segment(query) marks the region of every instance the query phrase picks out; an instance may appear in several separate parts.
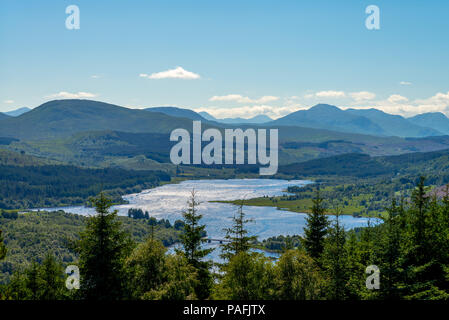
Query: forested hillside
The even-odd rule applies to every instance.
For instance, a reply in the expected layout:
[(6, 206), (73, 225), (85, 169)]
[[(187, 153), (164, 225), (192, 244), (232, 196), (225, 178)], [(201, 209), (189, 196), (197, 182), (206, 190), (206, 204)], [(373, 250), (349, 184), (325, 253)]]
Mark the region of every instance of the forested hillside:
[[(71, 248), (73, 241), (79, 239), (79, 235), (86, 225), (87, 217), (61, 211), (53, 212), (30, 212), (22, 214), (5, 211), (0, 210), (0, 230), (3, 230), (4, 243), (8, 249), (8, 254), (5, 260), (0, 262), (0, 284), (8, 281), (13, 273), (27, 267), (33, 262), (42, 263), (49, 252), (60, 261), (66, 265), (76, 263), (78, 258)], [(166, 247), (179, 240), (179, 231), (164, 220), (159, 221), (146, 219), (136, 219), (125, 217), (116, 217), (122, 223), (124, 229), (130, 234), (133, 240), (139, 243), (145, 241), (152, 233), (154, 238), (160, 240)]]

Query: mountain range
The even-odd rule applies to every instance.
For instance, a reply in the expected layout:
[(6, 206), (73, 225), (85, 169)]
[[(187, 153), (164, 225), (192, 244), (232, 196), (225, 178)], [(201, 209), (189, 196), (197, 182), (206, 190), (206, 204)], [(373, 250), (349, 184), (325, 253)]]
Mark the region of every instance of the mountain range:
[(0, 137), (10, 137), (22, 139), (44, 139), (60, 137), (67, 137), (79, 132), (85, 131), (104, 130), (115, 130), (127, 132), (141, 132), (168, 133), (177, 128), (193, 127), (190, 119), (169, 116), (159, 112), (149, 112), (145, 110), (130, 109), (107, 103), (89, 100), (68, 100), (54, 100), (43, 104), (17, 117), (11, 117), (1, 120), (0, 133)]
[[(270, 125), (291, 125), (355, 133), (382, 136), (417, 137), (434, 136), (449, 134), (449, 126), (443, 131), (444, 125), (440, 126), (442, 131), (429, 127), (430, 121), (426, 121), (425, 125), (421, 124), (419, 120), (412, 121), (401, 116), (389, 114), (376, 109), (351, 109), (343, 110), (335, 106), (324, 104), (319, 104), (307, 110), (300, 110), (292, 113), (268, 123)], [(442, 114), (445, 118), (449, 123), (448, 119)]]
[(431, 113), (426, 113), (414, 116), (407, 119), (408, 121), (418, 125), (429, 127), (433, 128), (445, 134), (449, 134), (449, 120), (443, 113), (439, 112), (433, 112)]
[[(24, 139), (38, 139), (60, 137), (66, 137), (78, 132), (87, 131), (113, 130), (127, 132), (168, 133), (175, 128), (192, 128), (191, 120), (202, 120), (206, 126), (223, 127), (224, 123), (234, 126), (238, 124), (271, 127), (297, 127), (295, 135), (306, 128), (325, 130), (329, 131), (385, 137), (391, 136), (415, 138), (436, 136), (449, 135), (449, 120), (443, 113), (426, 113), (407, 118), (397, 115), (392, 115), (376, 109), (349, 109), (343, 110), (335, 106), (324, 104), (319, 104), (307, 110), (300, 110), (275, 120), (271, 120), (268, 116), (260, 115), (249, 119), (237, 118), (218, 119), (205, 112), (196, 112), (192, 110), (169, 106), (148, 108), (143, 110), (131, 109), (98, 101), (73, 99), (71, 100), (56, 100), (45, 103), (33, 109), (23, 108), (5, 114), (0, 113), (0, 137), (6, 137)], [(293, 129), (285, 129), (284, 132), (290, 134)]]
[(18, 108), (18, 109), (6, 112), (3, 113), (6, 114), (6, 115), (14, 117), (19, 116), (31, 110), (30, 108), (26, 107), (21, 107), (23, 108)]
[(231, 124), (258, 124), (267, 123), (271, 121), (273, 120), (269, 117), (265, 115), (258, 115), (254, 117), (246, 119), (247, 118), (223, 118), (219, 119), (214, 117), (208, 113), (204, 111), (198, 113), (204, 118), (211, 121), (215, 121), (220, 123)]
[(4, 113), (0, 113), (0, 120), (6, 119), (11, 117), (10, 116)]

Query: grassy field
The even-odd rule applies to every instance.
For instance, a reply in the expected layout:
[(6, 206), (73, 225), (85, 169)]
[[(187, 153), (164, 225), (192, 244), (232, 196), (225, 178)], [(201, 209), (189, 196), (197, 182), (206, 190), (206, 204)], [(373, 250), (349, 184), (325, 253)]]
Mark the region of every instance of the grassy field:
[[(335, 214), (335, 208), (341, 209), (342, 214), (363, 217), (377, 217), (382, 216), (386, 213), (385, 208), (388, 204), (386, 201), (376, 201), (374, 193), (361, 193), (348, 196), (336, 197), (335, 194), (342, 194), (341, 190), (345, 190), (352, 185), (323, 186), (320, 190), (325, 204), (327, 208), (326, 214)], [(247, 206), (266, 206), (275, 207), (281, 210), (286, 210), (294, 212), (309, 213), (313, 204), (312, 199), (315, 194), (313, 188), (306, 188), (296, 193), (290, 193), (282, 196), (270, 197), (267, 196), (243, 200), (223, 201), (215, 201), (218, 202), (239, 205), (243, 202)], [(327, 197), (327, 195), (333, 195), (333, 197)], [(370, 206), (378, 209), (370, 209)]]

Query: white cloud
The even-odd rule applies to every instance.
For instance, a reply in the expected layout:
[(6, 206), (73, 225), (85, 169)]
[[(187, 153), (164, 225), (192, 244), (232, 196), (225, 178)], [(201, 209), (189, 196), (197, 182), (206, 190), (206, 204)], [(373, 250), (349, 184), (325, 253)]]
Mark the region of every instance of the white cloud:
[(402, 81), (398, 84), (403, 85), (407, 85), (405, 86), (412, 85), (412, 83), (407, 81)]
[(321, 91), (316, 93), (315, 95), (316, 97), (325, 98), (343, 98), (347, 95), (342, 91), (336, 91), (331, 90), (327, 91)]
[(277, 101), (280, 97), (272, 96), (262, 96), (261, 98), (257, 99), (251, 99), (238, 94), (228, 94), (230, 95), (218, 96), (213, 96), (208, 100), (213, 102), (220, 101), (231, 101), (241, 103), (252, 103), (261, 104), (268, 103), (273, 101)]
[(91, 78), (93, 79), (97, 79), (101, 77), (100, 75), (92, 75)]
[(61, 91), (61, 92), (49, 95), (44, 98), (53, 98), (72, 99), (92, 98), (93, 98), (97, 96), (97, 94), (87, 92), (83, 92), (73, 93)]
[(364, 104), (360, 104), (355, 107), (360, 109), (375, 108), (391, 114), (398, 114), (407, 117), (423, 113), (434, 112), (441, 112), (449, 116), (449, 91), (446, 93), (438, 93), (426, 99), (417, 99), (411, 101), (407, 98), (397, 94), (392, 95), (385, 100), (373, 101)]
[(311, 94), (306, 94), (304, 97), (308, 99), (313, 98), (342, 98), (346, 97), (346, 96), (345, 92), (341, 91), (327, 90), (329, 91), (321, 91)]
[(189, 80), (194, 79), (199, 79), (200, 75), (197, 74), (186, 70), (181, 67), (176, 67), (175, 69), (171, 69), (166, 71), (159, 72), (150, 74), (150, 75), (143, 73), (139, 74), (140, 77), (142, 77), (150, 79), (185, 79)]
[(408, 98), (405, 97), (398, 94), (392, 94), (394, 95), (390, 95), (390, 97), (388, 99), (389, 102), (394, 103), (404, 102), (408, 101)]
[(5, 104), (10, 104), (14, 103), (14, 100), (7, 100), (3, 101)]
[(220, 107), (215, 106), (199, 108), (193, 110), (197, 112), (205, 111), (217, 118), (234, 118), (238, 117), (243, 118), (251, 118), (255, 116), (263, 114), (268, 116), (274, 119), (284, 116), (301, 108), (305, 108), (301, 105), (272, 106), (270, 105), (249, 105), (245, 106), (242, 106), (230, 108)]
[(356, 101), (371, 100), (375, 98), (376, 96), (375, 94), (367, 91), (359, 91), (361, 92), (356, 92), (350, 93), (350, 96)]

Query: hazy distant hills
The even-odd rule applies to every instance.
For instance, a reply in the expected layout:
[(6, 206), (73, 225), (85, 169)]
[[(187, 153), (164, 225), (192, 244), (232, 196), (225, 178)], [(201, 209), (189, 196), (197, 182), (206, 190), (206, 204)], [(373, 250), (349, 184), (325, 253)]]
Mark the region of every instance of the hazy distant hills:
[(426, 113), (422, 114), (409, 118), (407, 118), (408, 121), (418, 125), (429, 127), (439, 131), (445, 134), (449, 134), (449, 120), (443, 113), (439, 112), (435, 112), (431, 113)]
[(183, 118), (173, 117), (157, 112), (149, 112), (145, 110), (130, 109), (111, 104), (96, 101), (86, 100), (55, 100), (43, 104), (32, 110), (17, 117), (12, 117), (3, 120), (0, 129), (0, 137), (12, 137), (22, 139), (37, 139), (61, 137), (66, 137), (78, 132), (98, 130), (114, 130), (128, 132), (143, 132), (170, 133), (173, 129), (182, 127), (187, 128), (191, 128), (192, 124), (190, 120)]
[(401, 137), (428, 137), (449, 134), (449, 120), (443, 113), (427, 113), (407, 119), (397, 115), (393, 115), (374, 109), (361, 110), (355, 109), (342, 110), (335, 106), (320, 104), (306, 110), (300, 110), (273, 121), (265, 115), (260, 115), (250, 119), (235, 118), (223, 119), (217, 119), (204, 112), (198, 113), (188, 109), (173, 107), (156, 107), (143, 110), (131, 109), (111, 104), (89, 100), (53, 100), (13, 118), (0, 112), (0, 117), (2, 124), (0, 128), (0, 137), (10, 137), (28, 140), (68, 137), (78, 132), (91, 131), (103, 131), (107, 130), (136, 133), (157, 133), (162, 134), (169, 133), (176, 128), (192, 129), (192, 120), (204, 120), (204, 127), (212, 126), (222, 128), (227, 124), (234, 127), (241, 123), (243, 128), (251, 125), (257, 127), (280, 127), (280, 138), (284, 141), (313, 141), (306, 138), (311, 134), (318, 137), (321, 142), (325, 136), (332, 140), (341, 135), (336, 132), (346, 133), (344, 140), (348, 141), (347, 137), (355, 134), (370, 135), (352, 139), (365, 141), (378, 137), (396, 136)]
[(192, 120), (207, 121), (212, 121), (225, 124), (261, 124), (266, 123), (272, 121), (272, 119), (265, 115), (258, 115), (252, 118), (247, 119), (243, 118), (226, 118), (220, 119), (214, 117), (208, 113), (203, 111), (198, 113), (189, 109), (187, 109), (176, 107), (167, 106), (165, 107), (155, 107), (144, 109), (152, 112), (158, 112), (166, 114), (171, 116), (187, 118)]
[[(449, 136), (436, 136), (405, 138), (390, 135), (394, 133), (419, 134), (436, 134), (432, 129), (414, 124), (404, 125), (410, 120), (386, 114), (377, 110), (348, 110), (344, 111), (334, 106), (319, 105), (308, 110), (295, 112), (283, 118), (266, 123), (224, 124), (211, 120), (193, 111), (174, 107), (160, 107), (143, 110), (130, 109), (111, 104), (88, 100), (55, 100), (44, 104), (16, 117), (3, 116), (0, 126), (0, 144), (13, 150), (65, 162), (102, 166), (114, 165), (122, 167), (137, 165), (142, 168), (147, 168), (148, 160), (166, 164), (169, 160), (169, 151), (173, 143), (169, 141), (169, 133), (176, 128), (192, 129), (192, 120), (204, 120), (203, 129), (214, 127), (222, 130), (227, 127), (232, 128), (279, 128), (279, 164), (297, 163), (314, 159), (349, 153), (362, 153), (374, 156), (394, 155), (415, 152), (427, 152), (449, 148)], [(444, 118), (437, 115), (441, 121), (441, 126), (444, 126)], [(370, 136), (359, 132), (371, 132)]]
[(371, 109), (348, 109), (344, 111), (353, 114), (365, 117), (366, 118), (380, 126), (384, 135), (406, 137), (419, 137), (443, 135), (444, 133), (430, 126), (417, 122), (411, 122), (407, 119), (399, 115), (393, 115), (373, 108)]
[(219, 119), (214, 117), (208, 113), (203, 111), (198, 113), (204, 118), (211, 121), (215, 121), (220, 123), (233, 124), (261, 124), (266, 123), (271, 121), (273, 120), (269, 117), (265, 115), (258, 115), (254, 117), (248, 119), (242, 118), (227, 118)]
[(196, 112), (189, 109), (180, 108), (176, 107), (166, 106), (164, 107), (153, 107), (145, 109), (146, 110), (152, 112), (159, 112), (167, 115), (176, 117), (187, 118), (192, 120), (196, 120), (205, 121), (206, 119)]
[(6, 119), (11, 117), (9, 116), (8, 115), (4, 113), (0, 113), (0, 120)]
[(383, 136), (419, 137), (445, 135), (441, 131), (433, 129), (424, 125), (418, 125), (419, 121), (412, 122), (401, 116), (388, 114), (376, 109), (354, 109), (342, 110), (335, 106), (324, 104), (319, 104), (307, 110), (299, 110), (281, 118), (268, 123), (271, 125), (290, 125), (324, 129), (347, 132)]
[(337, 131), (349, 132), (376, 135), (383, 135), (383, 131), (381, 127), (369, 119), (368, 118), (352, 114), (345, 112), (337, 107), (325, 104), (319, 104), (307, 110), (300, 110), (289, 114), (279, 119), (273, 121), (268, 124), (273, 125), (290, 125), (315, 128), (332, 130)]
[(14, 117), (19, 116), (31, 110), (32, 109), (25, 107), (21, 107), (23, 108), (18, 108), (18, 109), (6, 112), (3, 113), (6, 114), (6, 115)]

